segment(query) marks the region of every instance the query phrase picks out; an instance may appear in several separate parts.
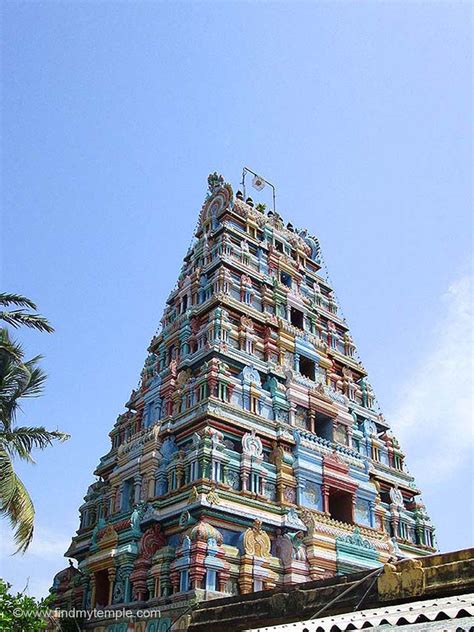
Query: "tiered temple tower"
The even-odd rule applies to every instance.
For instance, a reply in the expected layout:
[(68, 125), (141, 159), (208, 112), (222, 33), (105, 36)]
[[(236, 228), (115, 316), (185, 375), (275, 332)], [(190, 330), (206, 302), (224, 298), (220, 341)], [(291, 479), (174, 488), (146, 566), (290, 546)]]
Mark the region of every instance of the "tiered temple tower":
[(237, 192), (218, 175), (212, 173), (192, 246), (187, 252), (178, 281), (167, 300), (160, 330), (151, 341), (138, 389), (134, 390), (110, 433), (111, 447), (94, 472), (99, 479), (90, 486), (80, 509), (80, 526), (66, 555), (78, 561), (78, 570), (71, 567), (56, 576), (53, 591), (58, 605), (161, 607), (162, 619), (155, 627), (177, 619), (193, 600), (251, 592), (379, 566), (393, 556), (418, 556), (435, 551), (434, 531), (412, 477), (406, 472), (403, 452), (383, 416), (377, 410), (374, 395), (334, 295), (322, 272), (318, 239), (293, 226)]

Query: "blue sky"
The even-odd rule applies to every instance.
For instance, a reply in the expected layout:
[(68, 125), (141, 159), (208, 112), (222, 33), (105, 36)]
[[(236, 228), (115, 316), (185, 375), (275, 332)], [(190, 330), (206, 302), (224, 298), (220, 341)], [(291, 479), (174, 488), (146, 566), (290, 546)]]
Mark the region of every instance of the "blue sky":
[[(472, 545), (472, 360), (470, 356), (472, 291), (472, 4), (426, 2), (290, 3), (172, 2), (4, 2), (3, 7), (3, 172), (2, 287), (31, 296), (57, 328), (53, 336), (22, 332), (20, 336), (30, 354), (43, 353), (49, 377), (45, 396), (25, 406), (25, 420), (70, 432), (71, 441), (37, 455), (37, 465), (19, 468), (37, 506), (37, 534), (29, 553), (13, 557), (5, 523), (0, 573), (21, 590), (28, 579), (30, 594), (44, 595), (54, 573), (68, 563), (61, 557), (78, 525), (78, 509), (98, 460), (109, 448), (107, 435), (137, 379), (166, 298), (177, 277), (205, 194), (207, 173), (218, 170), (237, 188), (244, 164), (276, 183), (278, 209), (284, 218), (319, 235), (332, 280), (382, 408), (400, 438), (437, 530), (440, 549), (450, 550)], [(266, 191), (253, 197), (267, 202)]]

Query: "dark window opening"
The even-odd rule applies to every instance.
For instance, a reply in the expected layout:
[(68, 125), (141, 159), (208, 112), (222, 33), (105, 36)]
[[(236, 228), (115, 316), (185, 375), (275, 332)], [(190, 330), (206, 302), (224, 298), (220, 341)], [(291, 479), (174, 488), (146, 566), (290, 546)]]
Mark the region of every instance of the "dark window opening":
[(291, 288), (292, 282), (292, 277), (288, 274), (285, 272), (281, 272), (280, 275), (280, 279), (282, 284), (289, 288)]
[(278, 252), (283, 253), (284, 251), (283, 243), (279, 241), (275, 241), (275, 248)]
[(353, 496), (349, 493), (331, 488), (329, 495), (329, 512), (332, 518), (339, 521), (352, 524), (353, 522)]
[(391, 501), (389, 493), (390, 492), (382, 491), (380, 493), (381, 502), (388, 504), (391, 504), (392, 501)]
[(303, 330), (304, 328), (304, 313), (299, 310), (293, 307), (291, 307), (290, 312), (291, 321), (292, 325), (293, 325)]
[(329, 441), (333, 441), (333, 431), (334, 433), (333, 424), (333, 420), (328, 416), (322, 413), (316, 412), (315, 417), (315, 434), (320, 437)]
[(315, 377), (315, 362), (312, 360), (304, 356), (300, 356), (299, 365), (299, 372), (304, 376), (314, 381)]
[(108, 574), (108, 570), (101, 570), (95, 574), (95, 607), (101, 607), (109, 605), (109, 596), (110, 586)]
[(183, 313), (187, 310), (188, 300), (188, 295), (185, 295), (182, 300), (182, 313)]

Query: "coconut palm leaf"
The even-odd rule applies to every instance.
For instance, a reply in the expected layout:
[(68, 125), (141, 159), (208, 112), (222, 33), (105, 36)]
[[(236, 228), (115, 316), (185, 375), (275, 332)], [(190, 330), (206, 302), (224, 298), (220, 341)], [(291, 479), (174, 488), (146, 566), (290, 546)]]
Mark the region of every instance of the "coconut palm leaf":
[(0, 444), (0, 512), (4, 511), (4, 509), (10, 502), (13, 496), (15, 484), (13, 467), (10, 456), (4, 448)]
[(43, 356), (39, 355), (24, 363), (24, 366), (29, 374), (27, 382), (23, 386), (21, 393), (18, 393), (18, 397), (36, 397), (42, 394), (44, 389), (44, 384), (47, 378), (47, 374), (37, 365), (37, 362), (42, 359)]
[(47, 319), (39, 314), (30, 312), (25, 310), (37, 310), (36, 304), (28, 298), (18, 294), (10, 293), (0, 293), (0, 306), (9, 307), (12, 305), (21, 309), (16, 309), (0, 310), (0, 319), (15, 328), (23, 326), (36, 329), (43, 332), (53, 333), (54, 329)]
[(28, 547), (33, 537), (35, 512), (32, 500), (20, 478), (15, 473), (9, 456), (0, 445), (0, 515), (9, 519), (11, 525), (14, 530), (14, 540), (18, 547), (15, 552), (24, 552)]
[(9, 335), (7, 328), (0, 328), (0, 363), (2, 360), (2, 358), (5, 354), (14, 358), (15, 360), (20, 361), (23, 359), (24, 353), (22, 348), (20, 344), (12, 340)]
[(22, 295), (11, 293), (0, 293), (0, 305), (6, 306), (13, 305), (20, 307), (26, 307), (34, 310), (38, 309), (35, 303), (26, 297)]
[(57, 440), (62, 442), (70, 438), (68, 434), (58, 431), (49, 431), (42, 427), (16, 427), (12, 430), (0, 430), (0, 444), (9, 455), (32, 461), (31, 455), (32, 449), (44, 449), (52, 445), (53, 441)]
[(43, 332), (53, 333), (54, 329), (45, 317), (37, 314), (31, 314), (21, 310), (12, 310), (10, 311), (0, 311), (0, 319), (15, 328), (23, 326), (36, 329)]
[(42, 371), (38, 374), (35, 370), (37, 367), (30, 361), (26, 363), (19, 361), (9, 354), (0, 351), (0, 419), (5, 428), (10, 427), (15, 418), (16, 412), (20, 404), (20, 400), (24, 393), (32, 395), (33, 393), (40, 394), (45, 377)]

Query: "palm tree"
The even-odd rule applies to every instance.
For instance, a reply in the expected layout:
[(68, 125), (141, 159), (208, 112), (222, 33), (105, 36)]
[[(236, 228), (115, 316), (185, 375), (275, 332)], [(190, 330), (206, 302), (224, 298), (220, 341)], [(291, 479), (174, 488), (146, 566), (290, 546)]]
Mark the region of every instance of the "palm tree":
[[(6, 328), (0, 328), (0, 515), (8, 518), (14, 530), (14, 540), (18, 547), (16, 552), (25, 552), (33, 537), (35, 509), (30, 496), (24, 485), (14, 470), (13, 461), (19, 459), (34, 463), (31, 453), (34, 448), (43, 449), (51, 445), (56, 440), (63, 441), (69, 438), (67, 434), (57, 431), (48, 431), (43, 427), (17, 426), (15, 422), (22, 398), (38, 397), (43, 392), (46, 375), (38, 365), (41, 355), (25, 361), (23, 350), (20, 345), (11, 339)], [(26, 312), (24, 308), (37, 309), (33, 302), (19, 295), (11, 294), (0, 294), (0, 305), (16, 305), (23, 308), (18, 310), (0, 312), (0, 318), (14, 327), (23, 325), (47, 332), (53, 331), (52, 327), (44, 317)]]

